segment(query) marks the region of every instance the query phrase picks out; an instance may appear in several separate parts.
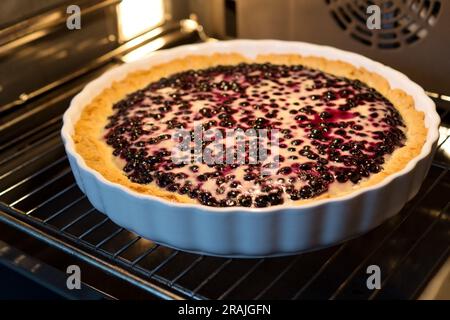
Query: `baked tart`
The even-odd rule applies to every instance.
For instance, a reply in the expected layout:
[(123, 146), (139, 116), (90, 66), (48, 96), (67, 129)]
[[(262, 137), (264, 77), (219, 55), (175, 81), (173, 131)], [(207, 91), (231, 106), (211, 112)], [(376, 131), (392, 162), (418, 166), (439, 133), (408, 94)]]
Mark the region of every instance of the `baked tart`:
[[(251, 59), (237, 53), (217, 53), (201, 55), (190, 55), (154, 65), (145, 70), (131, 72), (122, 79), (114, 82), (84, 106), (71, 134), (77, 151), (87, 165), (109, 181), (139, 193), (154, 196), (178, 203), (194, 203), (212, 207), (252, 207), (259, 208), (283, 205), (301, 206), (305, 203), (342, 196), (381, 182), (387, 177), (400, 171), (421, 152), (427, 136), (423, 113), (416, 109), (413, 98), (401, 89), (392, 89), (385, 77), (346, 62), (319, 57), (293, 54), (261, 54)], [(244, 149), (236, 148), (239, 132)], [(185, 156), (182, 161), (173, 157), (176, 151)], [(208, 132), (218, 133), (214, 137), (204, 142)], [(215, 161), (205, 161), (205, 154), (209, 154)], [(179, 138), (183, 135), (192, 139), (187, 142)], [(257, 145), (258, 153), (252, 152), (252, 146)]]

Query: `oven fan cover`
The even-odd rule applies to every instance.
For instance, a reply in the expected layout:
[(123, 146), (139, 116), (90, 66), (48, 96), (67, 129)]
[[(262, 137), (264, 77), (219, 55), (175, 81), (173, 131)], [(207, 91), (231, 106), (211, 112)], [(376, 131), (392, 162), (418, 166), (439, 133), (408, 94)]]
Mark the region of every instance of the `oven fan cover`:
[[(368, 0), (325, 0), (329, 8), (332, 17), (339, 27), (347, 33), (355, 40), (367, 46), (383, 49), (394, 49), (413, 44), (423, 39), (428, 35), (429, 31), (437, 22), (441, 8), (441, 4), (442, 0)], [(379, 8), (381, 29), (369, 29), (367, 25), (367, 20), (373, 13), (367, 13), (367, 8), (372, 5), (377, 5)]]

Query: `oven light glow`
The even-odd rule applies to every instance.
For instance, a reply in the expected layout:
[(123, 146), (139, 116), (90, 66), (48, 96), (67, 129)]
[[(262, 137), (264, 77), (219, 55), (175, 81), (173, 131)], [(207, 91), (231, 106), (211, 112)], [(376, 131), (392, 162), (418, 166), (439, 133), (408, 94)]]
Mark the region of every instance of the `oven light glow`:
[(443, 153), (444, 159), (446, 159), (446, 161), (450, 160), (450, 138), (448, 138), (446, 142), (441, 146)]
[(137, 60), (141, 58), (149, 55), (153, 52), (163, 47), (166, 43), (164, 39), (163, 38), (159, 38), (154, 40), (127, 54), (122, 57), (122, 61), (127, 62), (131, 62)]
[(128, 40), (162, 23), (164, 19), (164, 15), (163, 0), (140, 1), (136, 0), (123, 0), (118, 6), (118, 20), (120, 39), (122, 41)]
[(439, 127), (439, 136), (438, 145), (441, 145), (447, 138), (450, 134), (450, 128), (447, 128), (447, 127), (443, 125)]

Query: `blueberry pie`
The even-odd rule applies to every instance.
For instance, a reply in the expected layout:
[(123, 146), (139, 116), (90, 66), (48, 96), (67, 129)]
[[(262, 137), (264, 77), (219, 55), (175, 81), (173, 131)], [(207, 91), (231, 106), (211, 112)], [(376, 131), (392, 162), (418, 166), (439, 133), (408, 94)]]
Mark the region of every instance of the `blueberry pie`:
[(252, 60), (232, 53), (197, 56), (189, 56), (155, 66), (148, 70), (132, 72), (103, 91), (84, 107), (73, 134), (76, 149), (88, 166), (100, 173), (109, 181), (120, 184), (140, 193), (152, 195), (176, 202), (200, 204), (215, 207), (266, 207), (287, 204), (299, 204), (343, 195), (379, 182), (388, 176), (404, 168), (409, 161), (420, 153), (427, 134), (424, 122), (424, 114), (415, 109), (413, 99), (400, 89), (391, 89), (386, 79), (376, 74), (340, 61), (294, 55), (261, 55)]

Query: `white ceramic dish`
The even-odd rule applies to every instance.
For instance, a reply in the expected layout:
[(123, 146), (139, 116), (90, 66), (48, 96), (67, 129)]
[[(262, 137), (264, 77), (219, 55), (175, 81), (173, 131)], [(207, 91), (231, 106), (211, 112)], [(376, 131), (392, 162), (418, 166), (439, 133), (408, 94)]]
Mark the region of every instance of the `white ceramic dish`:
[[(159, 243), (184, 250), (215, 255), (256, 257), (291, 254), (331, 245), (356, 236), (373, 228), (398, 212), (417, 192), (429, 168), (438, 137), (439, 116), (431, 99), (427, 97), (423, 89), (399, 72), (363, 56), (329, 47), (297, 42), (289, 42), (269, 40), (236, 40), (183, 46), (158, 52), (142, 60), (123, 65), (107, 72), (87, 85), (72, 101), (63, 118), (62, 136), (67, 154), (78, 185), (96, 209), (108, 215), (114, 222), (144, 237)], [(321, 56), (329, 59), (346, 61), (356, 66), (362, 66), (387, 78), (392, 87), (402, 89), (414, 98), (417, 109), (424, 112), (428, 136), (420, 154), (403, 169), (375, 185), (338, 198), (326, 199), (301, 206), (281, 205), (262, 209), (233, 207), (229, 208), (216, 208), (199, 205), (173, 203), (160, 198), (140, 194), (107, 180), (86, 165), (81, 156), (76, 153), (72, 136), (74, 125), (85, 105), (114, 81), (125, 77), (130, 71), (147, 68), (160, 63), (191, 54), (210, 54), (216, 52), (237, 52), (249, 57), (264, 53), (297, 53), (303, 55)]]

